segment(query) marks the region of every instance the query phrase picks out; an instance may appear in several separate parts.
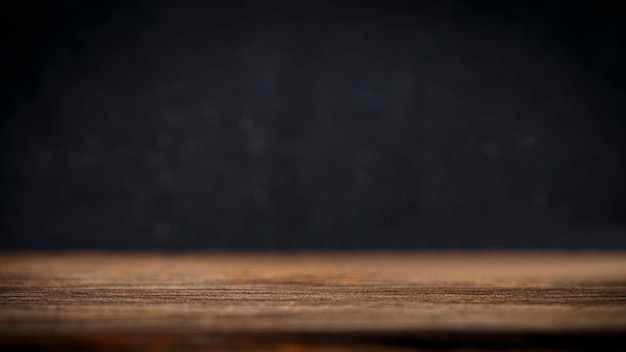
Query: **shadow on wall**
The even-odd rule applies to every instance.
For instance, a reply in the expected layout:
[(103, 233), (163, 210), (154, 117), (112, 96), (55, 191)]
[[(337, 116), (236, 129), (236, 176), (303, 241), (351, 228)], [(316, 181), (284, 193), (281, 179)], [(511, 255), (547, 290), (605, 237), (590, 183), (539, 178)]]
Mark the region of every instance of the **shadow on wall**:
[[(625, 187), (623, 80), (615, 58), (624, 57), (624, 46), (610, 36), (623, 36), (624, 29), (602, 20), (598, 38), (606, 38), (602, 47), (585, 32), (576, 33), (582, 20), (548, 2), (487, 3), (481, 9), (466, 2), (448, 0), (409, 8), (392, 1), (384, 7), (334, 7), (329, 4), (292, 6), (270, 2), (135, 2), (106, 9), (70, 3), (46, 10), (54, 16), (24, 8), (13, 20), (29, 26), (7, 43), (22, 64), (16, 74), (24, 83), (11, 87), (13, 105), (3, 123), (2, 246), (88, 246), (190, 248), (269, 248), (358, 247), (366, 243), (396, 246), (425, 243), (456, 244), (465, 236), (445, 229), (569, 228), (579, 226), (624, 226)], [(52, 35), (27, 52), (21, 46), (46, 32), (45, 22), (53, 26)], [(23, 19), (33, 11), (37, 12), (37, 23)], [(517, 234), (512, 243), (522, 243), (525, 235)]]

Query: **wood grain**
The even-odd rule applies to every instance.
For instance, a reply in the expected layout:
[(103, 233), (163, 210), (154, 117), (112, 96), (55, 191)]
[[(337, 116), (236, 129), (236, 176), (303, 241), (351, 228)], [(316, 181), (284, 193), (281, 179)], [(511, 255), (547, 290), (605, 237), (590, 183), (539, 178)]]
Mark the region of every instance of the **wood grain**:
[(97, 350), (330, 350), (500, 349), (593, 350), (604, 349), (626, 350), (626, 252), (450, 252), (292, 253), (115, 253), (73, 252), (69, 253), (0, 253), (0, 349)]

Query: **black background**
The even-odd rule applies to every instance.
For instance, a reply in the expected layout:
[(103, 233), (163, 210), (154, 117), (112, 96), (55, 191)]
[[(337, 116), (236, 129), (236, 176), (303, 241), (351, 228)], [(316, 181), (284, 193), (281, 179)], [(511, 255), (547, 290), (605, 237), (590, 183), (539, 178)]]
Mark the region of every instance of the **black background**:
[(2, 3), (2, 117), (0, 128), (0, 248), (330, 249), (359, 248), (626, 248), (626, 172), (625, 145), (626, 33), (617, 2), (605, 1), (267, 1), (26, 1)]

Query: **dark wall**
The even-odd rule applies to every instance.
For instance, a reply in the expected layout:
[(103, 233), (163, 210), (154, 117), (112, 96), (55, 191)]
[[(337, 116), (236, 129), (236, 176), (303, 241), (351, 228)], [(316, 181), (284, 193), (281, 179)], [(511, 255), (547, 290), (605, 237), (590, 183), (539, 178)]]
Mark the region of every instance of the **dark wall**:
[(491, 247), (626, 247), (626, 171), (625, 146), (626, 32), (615, 5), (608, 1), (442, 1), (393, 1), (134, 1), (130, 2), (30, 1), (3, 4), (3, 35), (0, 203), (0, 247), (272, 248)]

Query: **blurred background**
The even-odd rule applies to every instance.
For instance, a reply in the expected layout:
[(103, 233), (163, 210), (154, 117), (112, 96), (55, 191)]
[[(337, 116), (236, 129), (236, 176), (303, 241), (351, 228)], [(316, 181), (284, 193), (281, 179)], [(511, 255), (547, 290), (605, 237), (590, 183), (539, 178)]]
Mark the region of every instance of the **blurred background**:
[(616, 2), (571, 0), (440, 1), (107, 1), (2, 1), (0, 147), (0, 248), (323, 249), (426, 248), (626, 248), (626, 28)]

